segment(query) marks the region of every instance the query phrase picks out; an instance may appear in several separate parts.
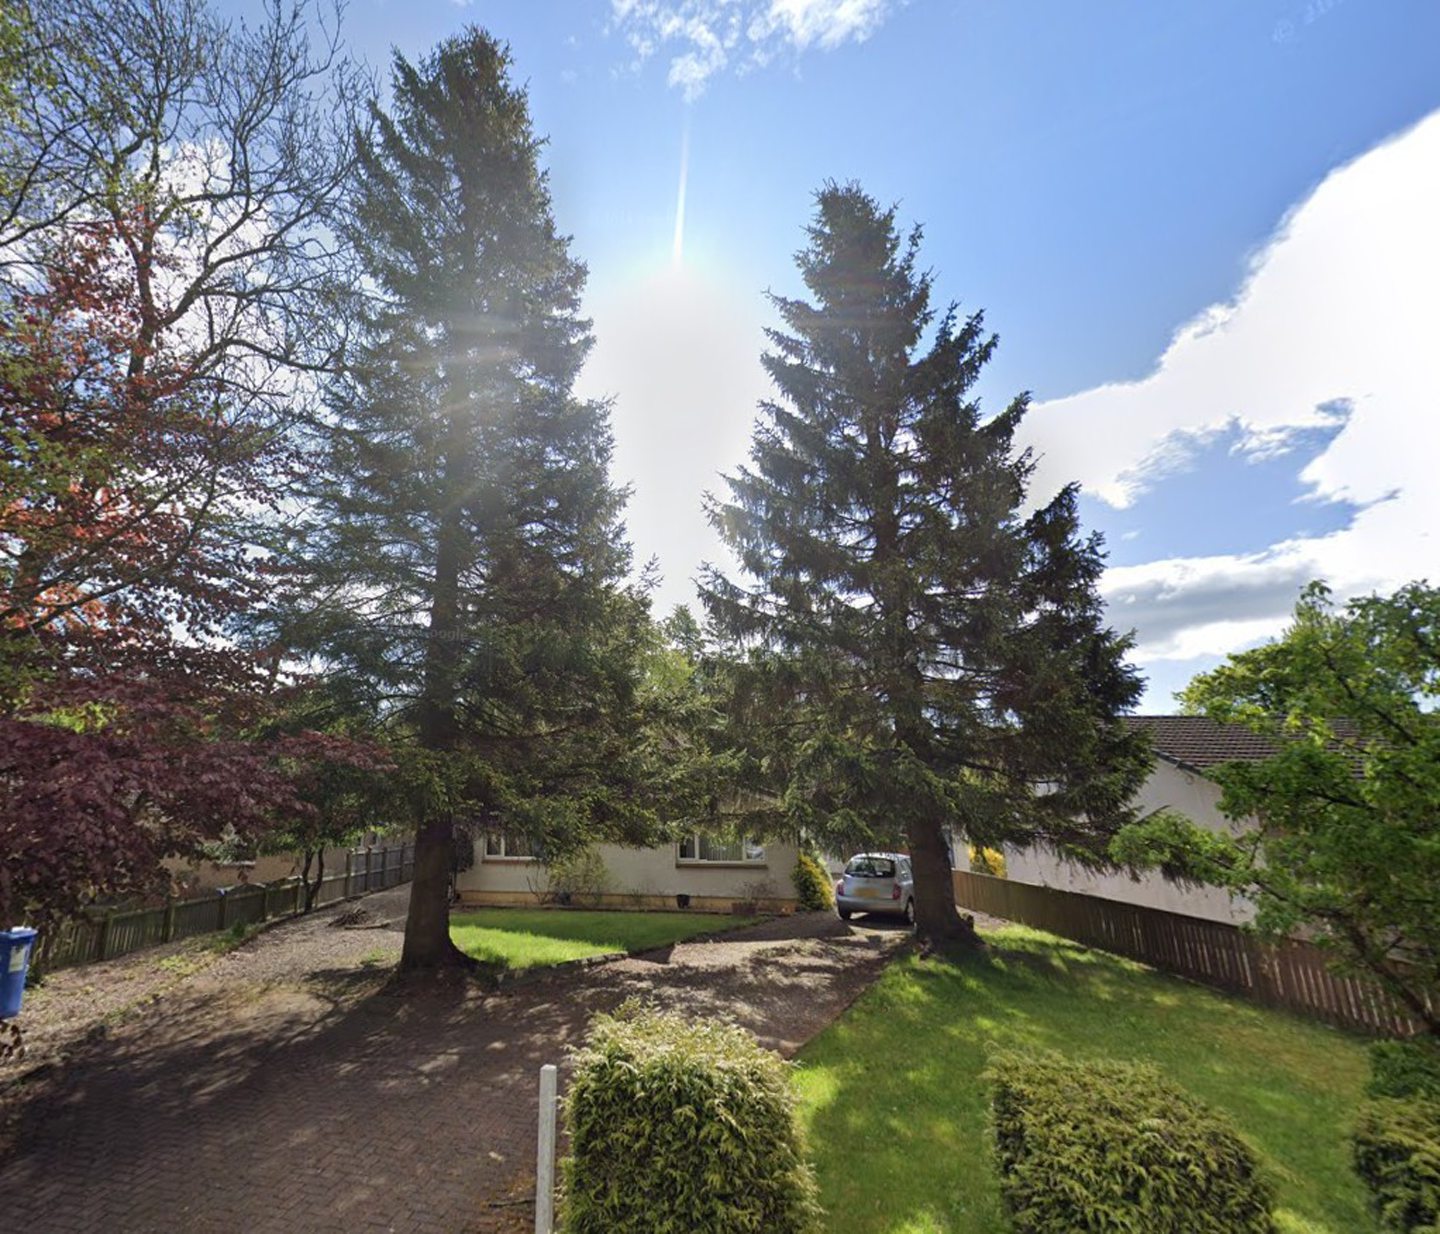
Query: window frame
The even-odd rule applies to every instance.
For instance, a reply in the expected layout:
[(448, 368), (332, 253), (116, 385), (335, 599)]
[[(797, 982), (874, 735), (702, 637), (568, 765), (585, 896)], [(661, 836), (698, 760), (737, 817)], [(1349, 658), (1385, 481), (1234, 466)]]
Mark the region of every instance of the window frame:
[(695, 857), (684, 857), (681, 852), (682, 840), (675, 842), (675, 863), (677, 867), (727, 868), (768, 869), (769, 859), (768, 847), (752, 837), (741, 837), (739, 841), (742, 853), (747, 843), (761, 849), (762, 855), (759, 859), (720, 860), (710, 859), (699, 856), (702, 832), (694, 831), (688, 834), (688, 838), (694, 845)]
[[(528, 855), (511, 854), (506, 851), (510, 838), (503, 832), (486, 830), (480, 844), (481, 860), (485, 862), (502, 863), (531, 863), (540, 859), (532, 853)], [(488, 850), (492, 839), (498, 840), (500, 852), (493, 854)]]

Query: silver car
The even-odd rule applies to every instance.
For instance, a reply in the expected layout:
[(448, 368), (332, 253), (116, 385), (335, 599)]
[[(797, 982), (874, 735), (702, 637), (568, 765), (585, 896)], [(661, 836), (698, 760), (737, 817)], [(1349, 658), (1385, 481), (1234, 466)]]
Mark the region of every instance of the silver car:
[(914, 925), (914, 886), (910, 857), (898, 853), (860, 853), (850, 859), (836, 887), (836, 901), (838, 916), (848, 921), (854, 912), (874, 913), (901, 916), (908, 924)]

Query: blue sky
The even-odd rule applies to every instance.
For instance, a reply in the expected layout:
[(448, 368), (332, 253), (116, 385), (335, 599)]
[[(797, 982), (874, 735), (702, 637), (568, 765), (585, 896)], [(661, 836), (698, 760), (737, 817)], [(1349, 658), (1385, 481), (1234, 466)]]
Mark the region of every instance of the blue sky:
[[(1088, 522), (1106, 533), (1113, 557), (1105, 585), (1116, 625), (1137, 628), (1151, 711), (1169, 708), (1171, 691), (1224, 654), (1278, 631), (1304, 578), (1324, 574), (1343, 595), (1440, 573), (1440, 499), (1428, 491), (1440, 438), (1440, 6), (1426, 0), (1266, 0), (1083, 4), (909, 0), (351, 0), (346, 28), (353, 47), (382, 70), (393, 44), (412, 57), (471, 21), (509, 41), (547, 151), (557, 218), (592, 271), (587, 303), (599, 342), (583, 386), (616, 397), (617, 475), (636, 486), (628, 520), (639, 558), (657, 554), (665, 576), (659, 606), (692, 600), (696, 565), (723, 557), (699, 513), (700, 494), (741, 459), (764, 380), (758, 365), (767, 288), (794, 291), (793, 262), (814, 191), (826, 178), (854, 179), (925, 227), (924, 253), (941, 298), (984, 310), (1003, 343), (982, 388), (991, 407), (1023, 388), (1037, 397), (1026, 440), (1043, 456), (1037, 486), (1081, 480)], [(684, 162), (685, 206), (677, 261), (677, 200)]]

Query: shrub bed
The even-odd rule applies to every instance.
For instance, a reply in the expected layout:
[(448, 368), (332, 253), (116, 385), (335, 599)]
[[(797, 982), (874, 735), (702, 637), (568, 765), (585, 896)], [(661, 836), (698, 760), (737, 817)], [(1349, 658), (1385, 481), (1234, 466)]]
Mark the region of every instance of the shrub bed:
[(612, 1016), (598, 1016), (580, 1052), (564, 1109), (572, 1150), (565, 1163), (561, 1229), (570, 1234), (684, 1234), (702, 1230), (719, 1234), (818, 1234), (822, 1227), (813, 1174), (806, 1161), (787, 1065), (738, 1026), (625, 1007)]
[(1005, 1054), (995, 1056), (986, 1074), (992, 1086), (993, 1126), (1002, 1193), (1019, 1234), (1273, 1234), (1272, 1192), (1252, 1152), (1226, 1120), (1163, 1079), (1153, 1067), (1134, 1064), (1075, 1062), (1054, 1054)]
[(1411, 1040), (1393, 1040), (1376, 1042), (1370, 1048), (1371, 1079), (1367, 1087), (1368, 1096), (1375, 1098), (1404, 1098), (1416, 1096), (1440, 1102), (1440, 1045), (1433, 1040), (1420, 1038)]
[(829, 911), (835, 907), (834, 890), (827, 872), (818, 859), (812, 855), (802, 851), (792, 872), (792, 879), (797, 895), (798, 907), (804, 911)]
[(1419, 1097), (1400, 1099), (1378, 1099), (1363, 1105), (1352, 1137), (1356, 1172), (1371, 1190), (1382, 1223), (1387, 1229), (1412, 1234), (1440, 1234), (1440, 1101)]

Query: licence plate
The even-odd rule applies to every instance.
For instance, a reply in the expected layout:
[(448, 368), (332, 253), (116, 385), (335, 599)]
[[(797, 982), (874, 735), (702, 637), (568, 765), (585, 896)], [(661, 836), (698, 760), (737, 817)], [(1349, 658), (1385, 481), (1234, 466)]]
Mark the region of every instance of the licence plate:
[(859, 886), (855, 892), (856, 896), (860, 898), (872, 898), (876, 899), (883, 898), (888, 894), (888, 888), (883, 888), (871, 886)]

